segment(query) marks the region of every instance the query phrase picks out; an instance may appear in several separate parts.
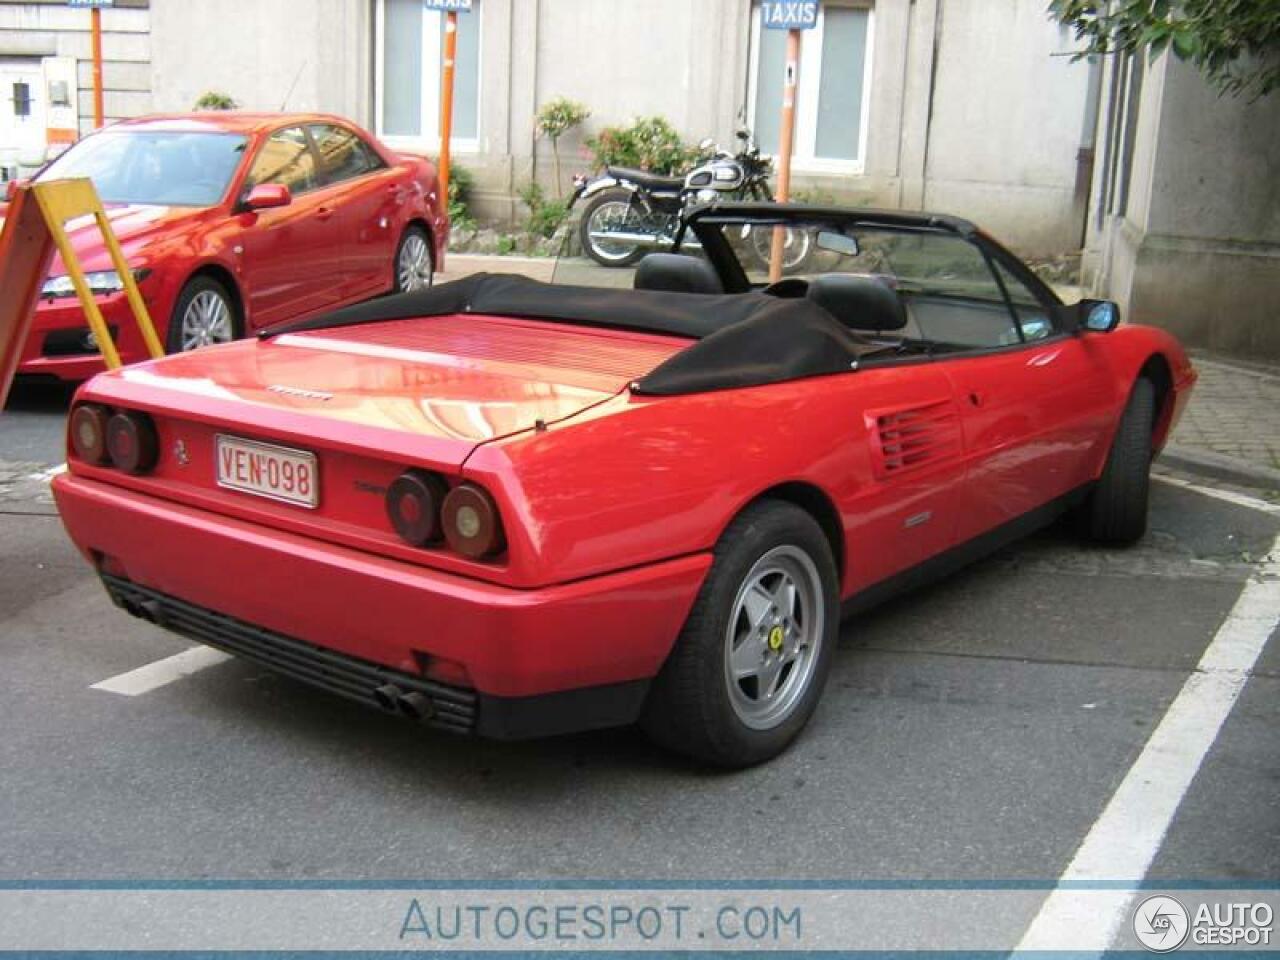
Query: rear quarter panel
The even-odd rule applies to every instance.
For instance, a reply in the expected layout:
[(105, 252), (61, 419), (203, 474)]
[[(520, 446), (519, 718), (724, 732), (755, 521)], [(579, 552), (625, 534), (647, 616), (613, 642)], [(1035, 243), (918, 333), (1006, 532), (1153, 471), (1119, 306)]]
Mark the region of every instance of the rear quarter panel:
[(902, 531), (902, 519), (922, 496), (953, 497), (951, 480), (937, 482), (927, 473), (889, 483), (873, 477), (867, 408), (917, 400), (925, 389), (937, 389), (942, 377), (925, 367), (874, 370), (754, 388), (662, 398), (621, 395), (565, 423), (479, 447), (465, 463), (464, 473), (494, 492), (506, 522), (513, 579), (525, 583), (561, 582), (711, 549), (730, 521), (750, 502), (780, 483), (805, 483), (821, 491), (839, 513), (845, 547), (840, 558), (845, 595), (910, 564), (920, 551)]

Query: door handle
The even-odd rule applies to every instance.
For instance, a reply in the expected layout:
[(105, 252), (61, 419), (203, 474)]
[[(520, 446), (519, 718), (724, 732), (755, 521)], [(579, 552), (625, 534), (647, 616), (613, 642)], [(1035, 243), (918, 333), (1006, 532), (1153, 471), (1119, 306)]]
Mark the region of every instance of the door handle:
[(968, 399), (972, 407), (981, 407), (985, 402), (985, 394), (982, 393), (976, 390), (971, 390), (968, 394)]
[(317, 209), (315, 216), (318, 220), (327, 220), (332, 216), (334, 212), (333, 208), (327, 207), (321, 207)]

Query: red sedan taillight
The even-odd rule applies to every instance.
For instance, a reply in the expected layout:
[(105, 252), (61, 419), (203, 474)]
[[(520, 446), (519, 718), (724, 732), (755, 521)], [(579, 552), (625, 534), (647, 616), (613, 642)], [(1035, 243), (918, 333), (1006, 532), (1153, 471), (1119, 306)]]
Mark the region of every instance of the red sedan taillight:
[(116, 413), (108, 420), (106, 430), (106, 447), (112, 463), (115, 467), (127, 473), (136, 474), (147, 472), (155, 465), (158, 455), (158, 439), (154, 425), (148, 415), (134, 411), (122, 411)]

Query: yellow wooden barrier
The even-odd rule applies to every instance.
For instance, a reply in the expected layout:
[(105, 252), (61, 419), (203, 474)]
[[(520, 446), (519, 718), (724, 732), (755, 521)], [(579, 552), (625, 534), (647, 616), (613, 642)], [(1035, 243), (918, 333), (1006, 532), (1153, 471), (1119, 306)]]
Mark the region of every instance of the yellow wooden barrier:
[(66, 232), (66, 222), (89, 215), (95, 219), (150, 356), (157, 359), (165, 353), (133, 276), (91, 181), (85, 178), (33, 183), (30, 187), (40, 209), (55, 246), (68, 272), (87, 320), (107, 367), (114, 368), (121, 366), (118, 352)]

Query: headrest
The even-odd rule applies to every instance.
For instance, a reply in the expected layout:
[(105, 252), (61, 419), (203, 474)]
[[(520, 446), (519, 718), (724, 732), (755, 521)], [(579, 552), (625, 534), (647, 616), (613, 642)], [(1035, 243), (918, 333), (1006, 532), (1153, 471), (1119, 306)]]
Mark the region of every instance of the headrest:
[(872, 277), (847, 274), (829, 274), (816, 277), (810, 281), (807, 297), (824, 308), (847, 328), (868, 331), (896, 331), (904, 328), (908, 321), (907, 313), (896, 291), (883, 282)]
[(640, 262), (634, 275), (634, 289), (705, 294), (721, 294), (725, 292), (718, 274), (709, 262), (693, 256), (668, 253), (649, 253)]

